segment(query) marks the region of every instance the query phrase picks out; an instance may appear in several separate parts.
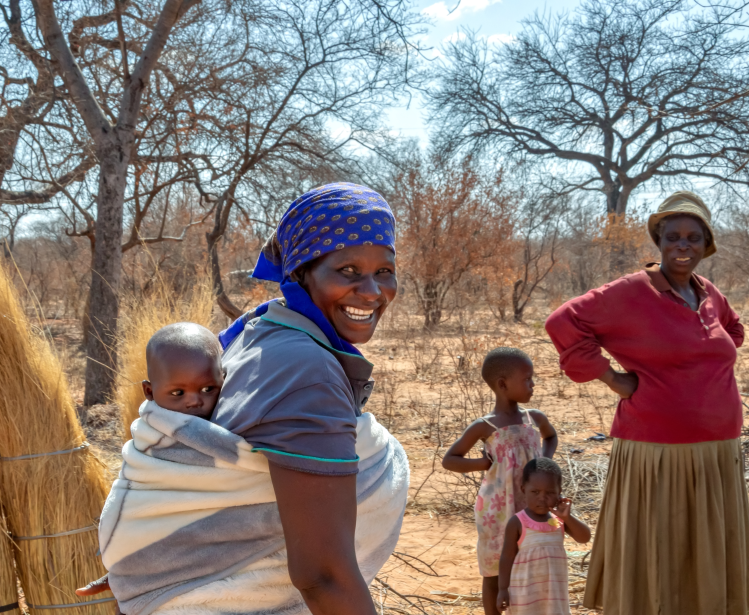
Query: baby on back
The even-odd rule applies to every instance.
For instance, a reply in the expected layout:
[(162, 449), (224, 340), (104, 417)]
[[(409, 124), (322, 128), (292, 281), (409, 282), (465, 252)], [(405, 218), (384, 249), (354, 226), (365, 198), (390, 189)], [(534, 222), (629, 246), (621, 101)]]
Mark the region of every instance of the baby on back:
[[(142, 381), (143, 392), (147, 400), (154, 402), (164, 409), (205, 419), (210, 419), (224, 382), (224, 375), (221, 364), (221, 347), (215, 335), (205, 327), (194, 323), (182, 322), (168, 325), (158, 330), (150, 339), (146, 348), (147, 371), (148, 379)], [(76, 591), (76, 595), (87, 596), (110, 590), (108, 575)]]
[(147, 371), (148, 379), (141, 382), (145, 397), (165, 409), (206, 419), (210, 419), (224, 382), (224, 376), (221, 365), (221, 347), (215, 335), (205, 327), (194, 323), (182, 322), (168, 325), (158, 330), (150, 339), (146, 348)]

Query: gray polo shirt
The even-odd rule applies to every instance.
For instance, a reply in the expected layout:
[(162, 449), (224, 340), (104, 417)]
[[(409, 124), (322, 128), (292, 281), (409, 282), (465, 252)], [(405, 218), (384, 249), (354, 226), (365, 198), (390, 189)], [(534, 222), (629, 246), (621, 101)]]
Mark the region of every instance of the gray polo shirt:
[(371, 393), (373, 384), (370, 380), (372, 365), (362, 357), (333, 349), (324, 333), (309, 319), (277, 303), (273, 303), (262, 317), (250, 320), (243, 331), (225, 350), (223, 361), (226, 379), (211, 421), (243, 437), (256, 451), (264, 453), (274, 464), (303, 472), (338, 475), (356, 474), (358, 459), (355, 451), (356, 437), (356, 419)]

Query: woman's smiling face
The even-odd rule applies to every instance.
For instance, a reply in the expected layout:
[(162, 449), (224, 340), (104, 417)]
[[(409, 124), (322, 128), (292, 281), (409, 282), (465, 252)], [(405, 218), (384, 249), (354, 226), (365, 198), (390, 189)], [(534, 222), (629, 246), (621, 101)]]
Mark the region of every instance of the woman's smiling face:
[(681, 274), (690, 275), (703, 258), (706, 250), (706, 237), (702, 226), (694, 217), (675, 215), (667, 218), (664, 225), (660, 241), (661, 257), (661, 267), (671, 274)]
[(378, 323), (387, 306), (396, 297), (397, 283), (394, 254), (388, 247), (377, 245), (349, 247), (323, 256), (314, 261), (300, 275), (291, 274), (308, 293), (315, 304), (323, 313), (341, 338), (351, 343), (365, 343), (371, 339)]

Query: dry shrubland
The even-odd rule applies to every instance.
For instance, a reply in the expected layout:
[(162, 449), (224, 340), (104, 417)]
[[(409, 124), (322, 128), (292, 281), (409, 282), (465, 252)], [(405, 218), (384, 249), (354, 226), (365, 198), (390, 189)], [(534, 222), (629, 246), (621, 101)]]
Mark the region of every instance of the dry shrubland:
[[(491, 408), (491, 398), (478, 373), (483, 354), (496, 345), (519, 345), (534, 358), (539, 379), (533, 404), (548, 414), (561, 436), (559, 453), (577, 509), (595, 526), (610, 442), (584, 439), (596, 432), (607, 435), (617, 400), (601, 383), (574, 384), (562, 375), (542, 321), (560, 303), (640, 267), (659, 256), (643, 227), (654, 193), (696, 187), (713, 210), (718, 252), (697, 270), (720, 288), (741, 314), (749, 296), (748, 129), (746, 71), (748, 53), (745, 2), (696, 3), (607, 0), (581, 3), (573, 12), (537, 14), (525, 20), (512, 41), (495, 45), (477, 32), (444, 39), (439, 62), (421, 63), (427, 19), (405, 0), (308, 0), (303, 3), (267, 0), (84, 3), (14, 0), (3, 4), (0, 30), (0, 231), (4, 254), (24, 308), (59, 351), (87, 438), (115, 473), (122, 434), (141, 402), (145, 342), (157, 327), (184, 318), (222, 329), (238, 314), (279, 293), (277, 286), (247, 279), (261, 246), (293, 199), (313, 186), (344, 179), (373, 186), (389, 200), (398, 220), (399, 295), (365, 352), (376, 364), (377, 389), (369, 408), (405, 444), (413, 467), (412, 490), (400, 547), (372, 588), (380, 613), (463, 613), (480, 611), (472, 549), (471, 511), (480, 477), (442, 472), (440, 457), (467, 424)], [(392, 136), (382, 117), (412, 94), (421, 97), (431, 138), (427, 146)], [(570, 547), (572, 592), (578, 595), (585, 572), (586, 548)], [(736, 368), (740, 388), (749, 392), (749, 367), (743, 350)], [(62, 414), (71, 419), (72, 406), (55, 392)], [(77, 424), (65, 437), (81, 436)]]
[[(480, 376), (480, 365), (487, 350), (500, 345), (520, 346), (535, 360), (538, 387), (531, 405), (545, 412), (560, 433), (559, 461), (565, 471), (565, 493), (573, 498), (577, 510), (594, 528), (607, 468), (610, 443), (585, 440), (597, 432), (608, 433), (617, 400), (601, 383), (574, 384), (559, 371), (557, 355), (543, 328), (543, 319), (560, 301), (573, 294), (574, 256), (569, 246), (563, 246), (565, 258), (528, 304), (522, 323), (513, 321), (510, 310), (504, 320), (484, 296), (458, 284), (453, 290), (442, 322), (438, 327), (425, 328), (422, 304), (407, 282), (381, 323), (374, 339), (363, 350), (375, 365), (376, 391), (367, 408), (404, 444), (412, 465), (412, 484), (401, 543), (371, 589), (381, 613), (480, 613), (480, 584), (475, 565), (473, 511), (480, 475), (457, 475), (442, 471), (440, 460), (445, 451), (472, 420), (491, 411), (492, 397)], [(88, 438), (116, 472), (122, 415), (136, 407), (140, 399), (127, 401), (126, 391), (140, 389), (130, 384), (142, 378), (142, 355), (148, 331), (170, 320), (191, 319), (209, 323), (214, 330), (222, 329), (229, 321), (208, 299), (205, 273), (186, 251), (171, 255), (161, 245), (128, 268), (130, 290), (120, 332), (120, 395), (111, 405), (81, 408), (81, 418)], [(83, 362), (81, 319), (63, 310), (64, 295), (48, 291), (42, 308), (53, 316), (46, 320), (48, 331), (67, 356), (66, 367), (76, 401), (81, 402)], [(574, 612), (586, 612), (579, 607), (590, 545), (569, 545), (571, 596)], [(250, 307), (276, 294), (273, 285), (252, 284), (237, 276), (229, 279), (233, 302)], [(742, 387), (749, 382), (749, 362), (742, 351), (736, 373)], [(574, 245), (575, 250), (605, 250), (603, 233), (590, 239), (588, 246)], [(646, 241), (639, 242), (635, 267), (653, 255)], [(729, 289), (736, 310), (744, 310), (740, 286)], [(15, 277), (18, 284), (28, 273), (22, 259)], [(237, 250), (238, 263), (251, 261), (252, 252)], [(56, 280), (62, 289), (65, 280)]]
[[(423, 228), (418, 243), (408, 231), (399, 236), (400, 291), (364, 352), (375, 365), (376, 390), (368, 408), (406, 447), (412, 466), (412, 485), (401, 545), (372, 588), (381, 613), (480, 613), (479, 582), (475, 564), (473, 507), (481, 476), (449, 474), (441, 469), (441, 456), (472, 420), (491, 411), (492, 396), (480, 377), (480, 364), (487, 350), (500, 345), (521, 346), (534, 360), (537, 373), (536, 394), (531, 405), (545, 412), (560, 433), (559, 460), (565, 471), (565, 492), (573, 498), (577, 511), (594, 527), (601, 498), (611, 443), (585, 440), (597, 432), (608, 434), (617, 400), (601, 383), (574, 384), (559, 371), (557, 355), (543, 328), (544, 318), (564, 300), (610, 279), (611, 250), (626, 256), (627, 270), (633, 271), (658, 256), (638, 217), (616, 226), (609, 217), (576, 216), (557, 231), (553, 257), (534, 232), (522, 233), (533, 224), (517, 210), (503, 222), (509, 238), (468, 266), (451, 282), (441, 304), (439, 318), (427, 316), (423, 282), (440, 275), (440, 268), (413, 267), (425, 236), (444, 251), (451, 248), (438, 223)], [(212, 302), (205, 252), (197, 239), (206, 229), (196, 224), (182, 242), (163, 243), (125, 253), (117, 396), (107, 405), (81, 409), (80, 416), (89, 439), (116, 473), (122, 421), (129, 424), (141, 400), (139, 381), (144, 377), (144, 346), (151, 332), (170, 321), (194, 319), (218, 331), (231, 321)], [(31, 309), (44, 311), (48, 330), (68, 358), (66, 366), (76, 402), (83, 400), (83, 325), (85, 321), (85, 274), (90, 247), (80, 238), (60, 237), (46, 229), (17, 241), (15, 281)], [(246, 279), (261, 245), (255, 233), (237, 226), (224, 238), (219, 255), (226, 266), (225, 287), (235, 305), (248, 309), (277, 294), (277, 286)], [(739, 313), (744, 309), (747, 287), (730, 258), (743, 236), (737, 231), (725, 232), (725, 243), (731, 247), (702, 264), (700, 269), (726, 293)], [(578, 611), (590, 546), (569, 545), (572, 601)], [(512, 296), (523, 275), (535, 285), (518, 320)], [(749, 365), (742, 351), (736, 373), (741, 387), (749, 390)], [(39, 268), (39, 262), (51, 263), (49, 269)]]

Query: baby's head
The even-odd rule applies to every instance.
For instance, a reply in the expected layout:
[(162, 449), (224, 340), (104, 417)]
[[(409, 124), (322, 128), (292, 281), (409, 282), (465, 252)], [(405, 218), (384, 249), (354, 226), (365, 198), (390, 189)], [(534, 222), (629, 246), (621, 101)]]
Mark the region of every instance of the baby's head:
[(542, 457), (533, 459), (526, 464), (523, 470), (522, 490), (525, 495), (528, 508), (533, 512), (540, 515), (544, 515), (557, 506), (560, 500), (562, 485), (562, 471), (558, 464), (550, 459)]
[(533, 364), (529, 356), (520, 349), (509, 347), (500, 347), (490, 351), (485, 357), (482, 368), (482, 377), (492, 390), (497, 394), (502, 393), (511, 401), (521, 403), (529, 402), (533, 394), (534, 383), (533, 378), (534, 373)]
[(148, 342), (146, 352), (148, 379), (142, 382), (143, 390), (146, 397), (166, 409), (203, 418), (210, 418), (217, 401), (224, 379), (221, 364), (221, 348), (217, 339), (210, 330), (198, 324), (183, 322), (168, 325), (157, 331)]

